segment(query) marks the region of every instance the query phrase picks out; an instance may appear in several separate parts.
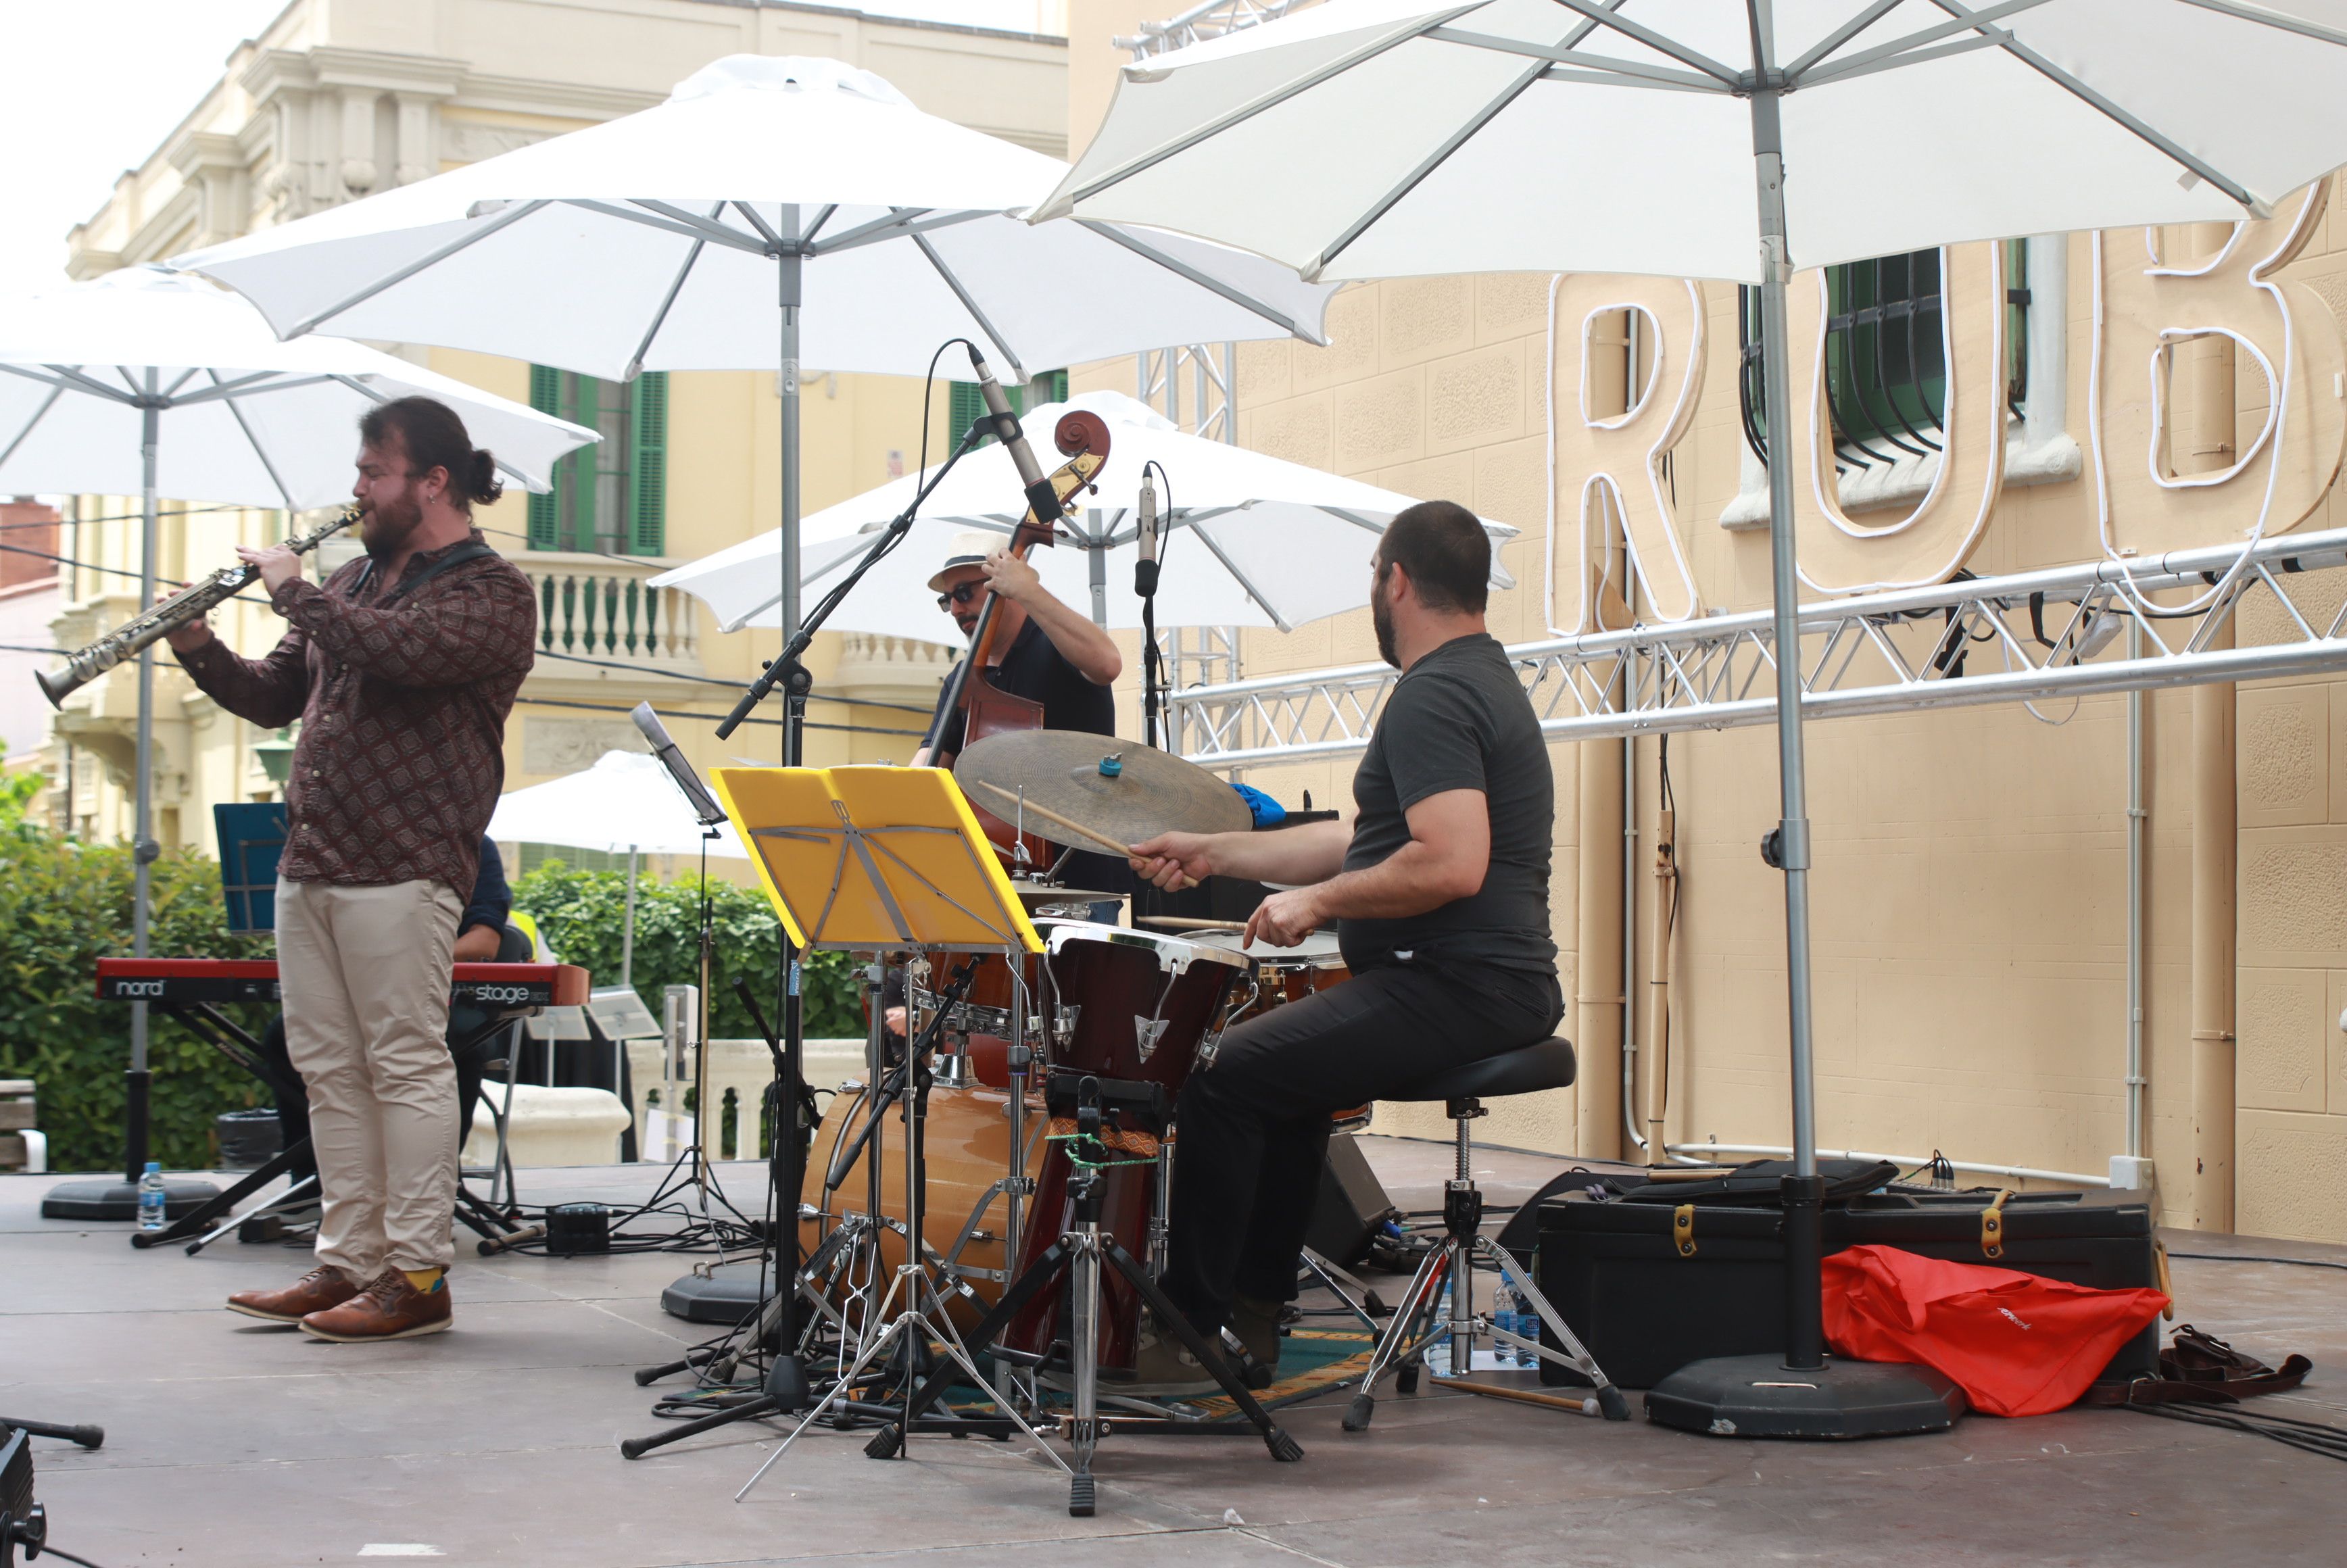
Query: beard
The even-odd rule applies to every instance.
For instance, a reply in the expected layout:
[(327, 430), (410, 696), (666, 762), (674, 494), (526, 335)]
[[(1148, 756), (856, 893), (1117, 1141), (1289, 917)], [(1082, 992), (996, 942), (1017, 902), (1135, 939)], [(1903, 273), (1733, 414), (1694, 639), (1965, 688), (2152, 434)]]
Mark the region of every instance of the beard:
[(369, 556), (378, 561), (385, 561), (396, 556), (423, 521), (420, 505), (411, 497), (403, 495), (398, 500), (377, 504), (367, 512), (362, 533), (362, 544)]
[(1391, 609), (1384, 591), (1384, 585), (1381, 580), (1373, 590), (1370, 607), (1378, 650), (1382, 660), (1394, 668), (1400, 668), (1395, 636), (1395, 630)]

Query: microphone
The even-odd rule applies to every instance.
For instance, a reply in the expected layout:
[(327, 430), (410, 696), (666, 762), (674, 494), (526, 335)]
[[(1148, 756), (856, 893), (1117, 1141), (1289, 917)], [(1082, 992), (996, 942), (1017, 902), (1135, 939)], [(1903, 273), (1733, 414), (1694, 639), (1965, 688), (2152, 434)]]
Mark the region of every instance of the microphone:
[(1160, 541), (1158, 499), (1151, 467), (1143, 466), (1138, 499), (1137, 557), (1134, 571), (1135, 594), (1145, 599), (1153, 596), (1158, 588)]
[(1061, 520), (1066, 508), (1039, 465), (1001, 387), (975, 345), (969, 347), (970, 363), (979, 379), (979, 392), (997, 436), (1012, 458), (1030, 505), (1039, 521), (1048, 527)]
[[(710, 794), (648, 701), (633, 708), (630, 717), (703, 826), (713, 826), (726, 820), (724, 810)], [(736, 712), (737, 719), (753, 700), (747, 696)]]

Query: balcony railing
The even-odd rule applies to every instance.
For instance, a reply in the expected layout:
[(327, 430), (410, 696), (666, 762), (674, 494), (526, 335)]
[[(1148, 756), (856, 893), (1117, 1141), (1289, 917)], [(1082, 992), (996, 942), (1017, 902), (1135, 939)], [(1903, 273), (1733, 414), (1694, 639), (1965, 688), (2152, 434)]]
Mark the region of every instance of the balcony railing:
[(698, 672), (702, 667), (698, 622), (690, 597), (678, 589), (651, 589), (646, 579), (675, 564), (663, 558), (645, 558), (639, 563), (598, 555), (532, 551), (508, 558), (530, 579), (538, 601), (540, 650), (551, 653), (656, 666), (682, 672)]

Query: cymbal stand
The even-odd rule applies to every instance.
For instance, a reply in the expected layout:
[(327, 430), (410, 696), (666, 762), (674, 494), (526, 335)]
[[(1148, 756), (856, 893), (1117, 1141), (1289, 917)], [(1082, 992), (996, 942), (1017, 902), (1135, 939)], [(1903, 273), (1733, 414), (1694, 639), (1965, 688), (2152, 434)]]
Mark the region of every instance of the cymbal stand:
[[(987, 1378), (950, 1320), (921, 1244), (926, 1106), (930, 1081), (926, 1061), (946, 1013), (943, 1009), (916, 1046), (908, 1044), (904, 1068), (910, 1091), (904, 1095), (907, 1249), (874, 1317), (887, 1324), (878, 1337), (864, 1347), (855, 1361), (734, 1495), (739, 1502), (814, 1422), (835, 1409), (847, 1407), (865, 1373), (894, 1348), (900, 1347), (905, 1401), (893, 1425), (881, 1435), (896, 1439), (894, 1451), (901, 1455), (911, 1417), (934, 1401), (955, 1368), (986, 1397), (1006, 1420), (1064, 1471), (1069, 1469), (1013, 1403)], [(923, 1363), (933, 1345), (951, 1365), (938, 1365), (922, 1380)], [(931, 1395), (916, 1406), (916, 1389)]]
[[(1074, 1409), (1064, 1424), (1076, 1462), (1069, 1467), (1071, 1516), (1091, 1517), (1096, 1505), (1092, 1458), (1110, 1425), (1099, 1414), (1098, 1348), (1102, 1265), (1115, 1269), (1139, 1295), (1161, 1328), (1170, 1329), (1235, 1403), (1245, 1423), (1117, 1417), (1118, 1430), (1159, 1434), (1237, 1434), (1253, 1428), (1276, 1460), (1290, 1463), (1304, 1457), (1300, 1445), (1275, 1423), (1223, 1356), (1163, 1295), (1152, 1273), (1101, 1229), (1101, 1170), (1080, 1162), (1069, 1184), (1075, 1224), (1012, 1285), (970, 1337), (981, 1346), (990, 1344), (1036, 1295), (1068, 1277), (1072, 1304), (1069, 1334)], [(912, 1393), (897, 1421), (875, 1435), (866, 1450), (873, 1458), (887, 1458), (901, 1453), (902, 1436), (944, 1392), (949, 1369), (939, 1367)], [(1076, 1136), (1097, 1146), (1102, 1125), (1101, 1081), (1087, 1074), (1076, 1086)]]

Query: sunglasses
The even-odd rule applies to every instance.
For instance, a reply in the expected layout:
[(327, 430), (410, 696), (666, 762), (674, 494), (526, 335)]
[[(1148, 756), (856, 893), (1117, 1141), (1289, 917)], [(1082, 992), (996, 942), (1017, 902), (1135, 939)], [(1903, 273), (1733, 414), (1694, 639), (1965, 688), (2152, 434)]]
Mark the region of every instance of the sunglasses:
[(956, 605), (967, 605), (985, 591), (988, 585), (980, 579), (963, 583), (936, 597), (939, 610), (948, 610)]

